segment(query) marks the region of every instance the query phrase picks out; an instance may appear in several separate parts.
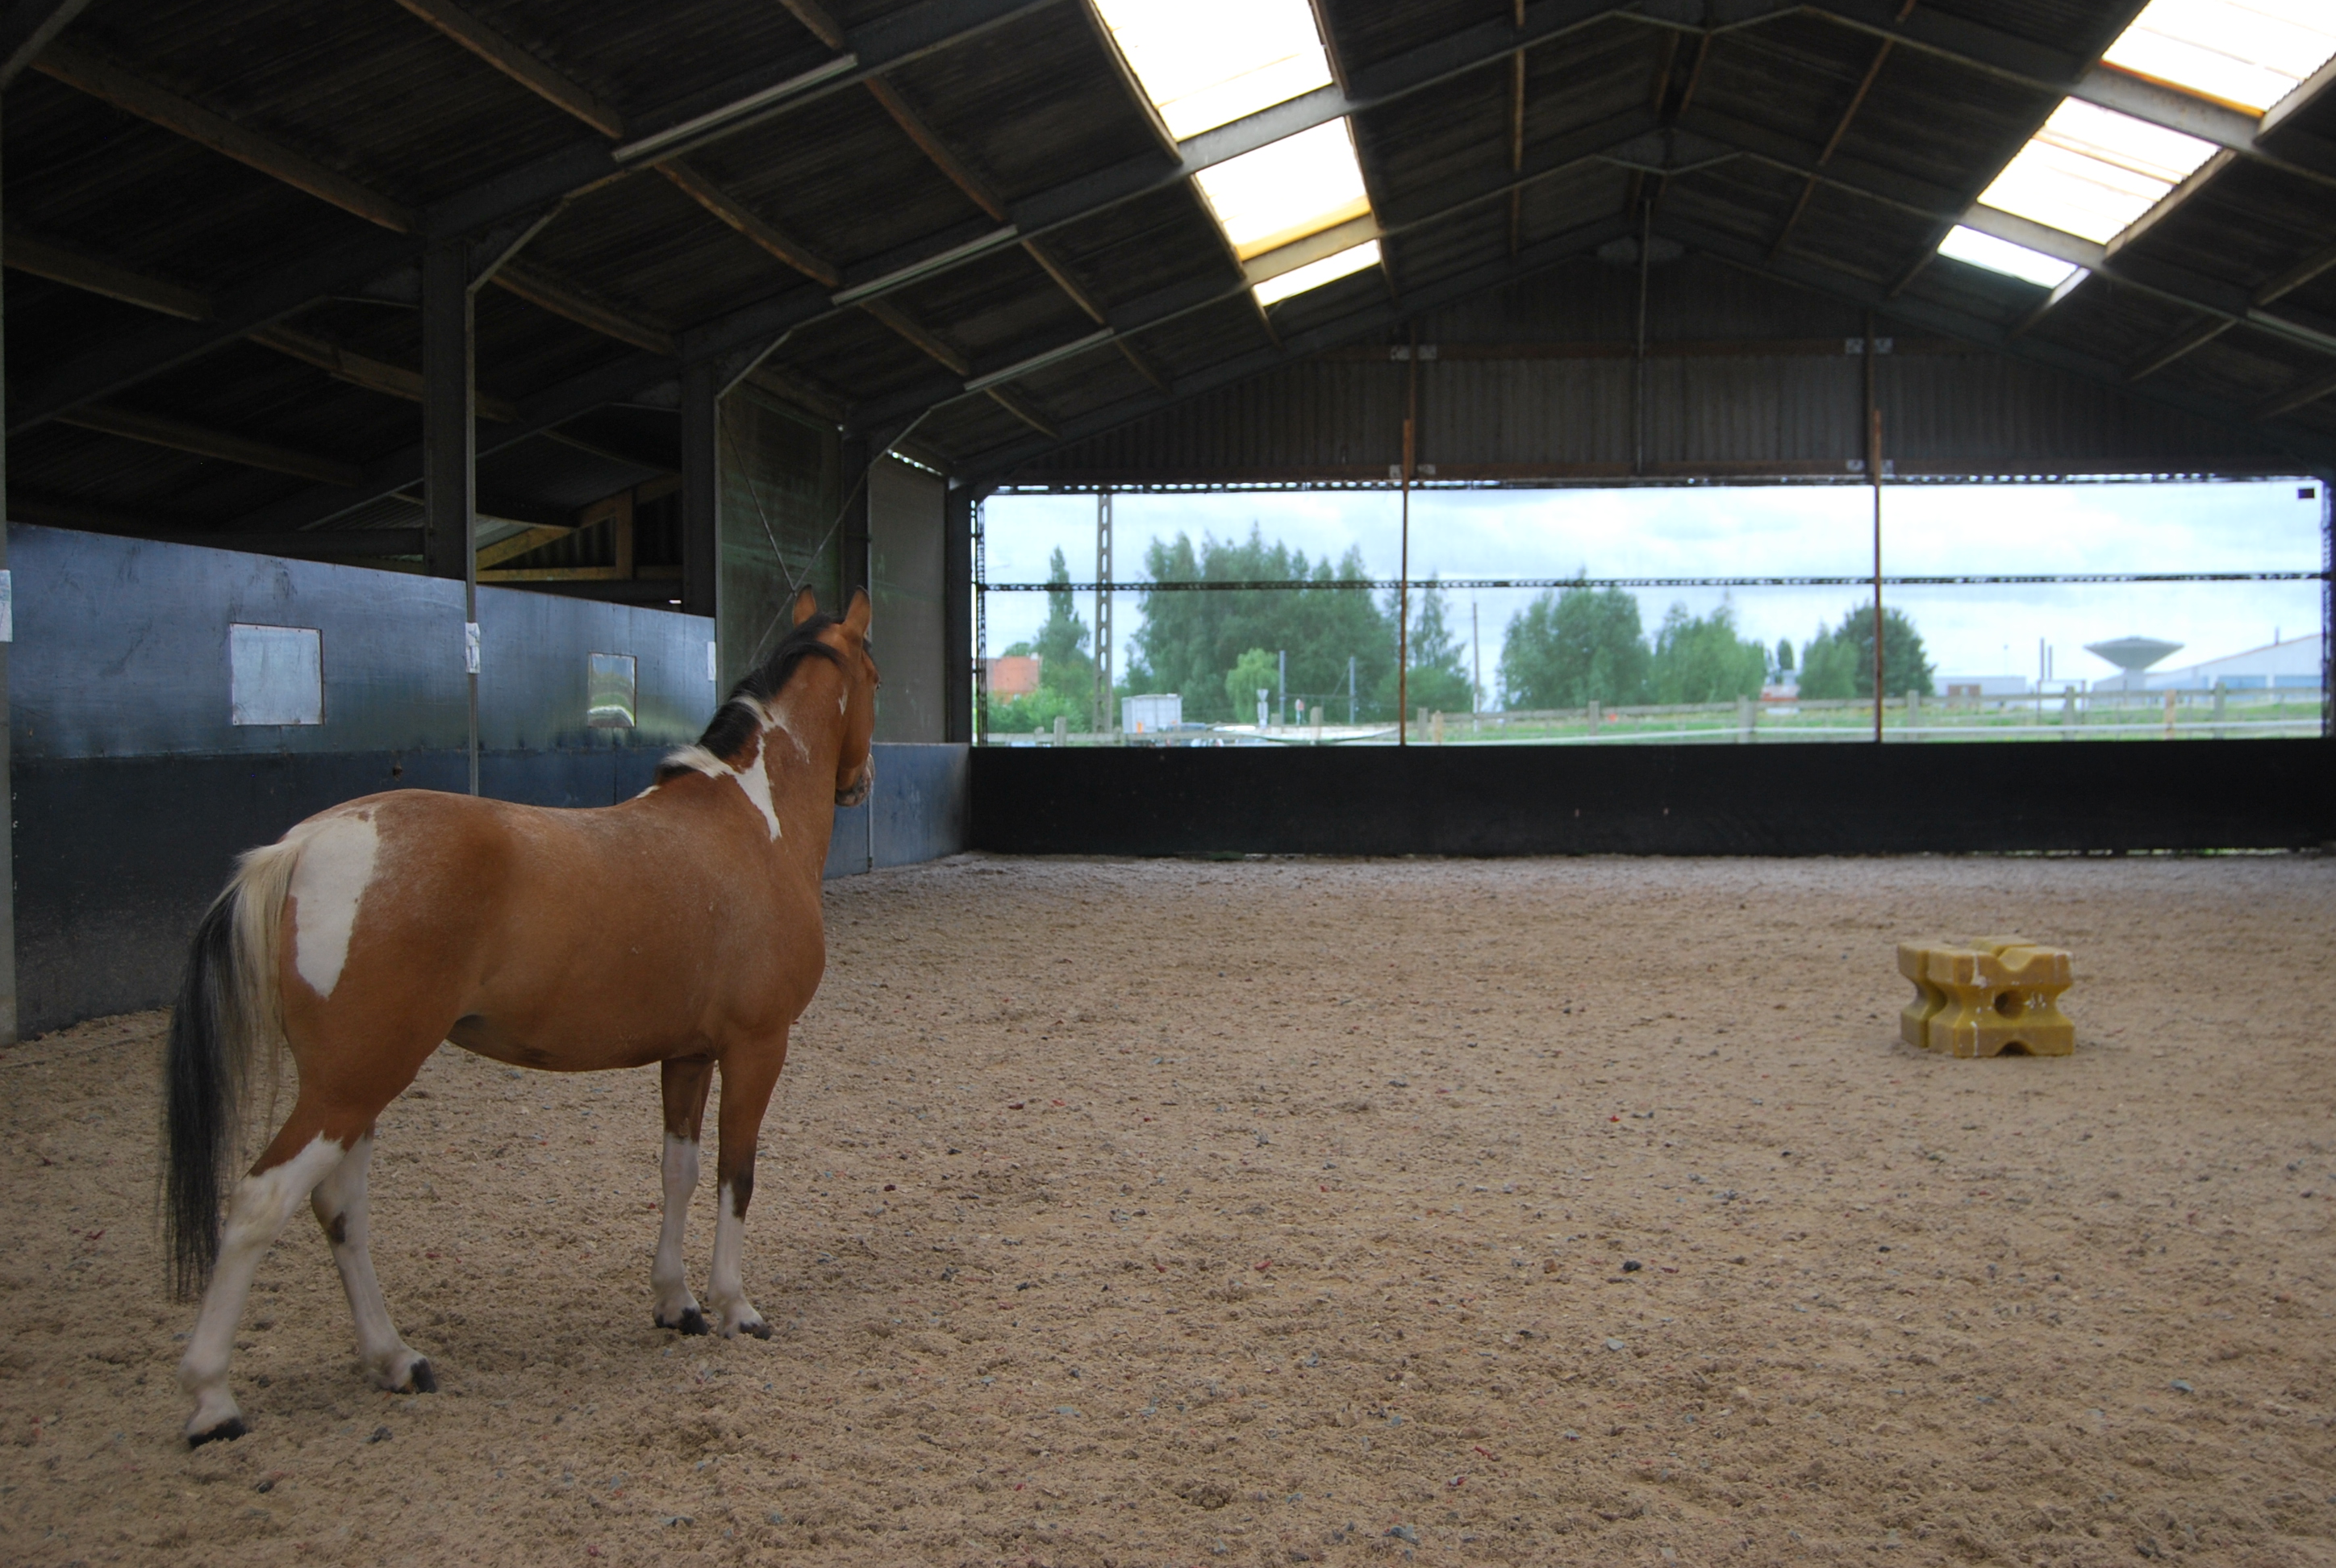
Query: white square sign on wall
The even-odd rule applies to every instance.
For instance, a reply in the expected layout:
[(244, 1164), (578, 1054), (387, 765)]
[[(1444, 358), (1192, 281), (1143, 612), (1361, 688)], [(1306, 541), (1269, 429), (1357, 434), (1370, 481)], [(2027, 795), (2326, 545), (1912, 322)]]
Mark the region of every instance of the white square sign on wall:
[(322, 724), (321, 632), (316, 628), (238, 624), (230, 625), (229, 645), (231, 683), (231, 724), (235, 726), (307, 726)]

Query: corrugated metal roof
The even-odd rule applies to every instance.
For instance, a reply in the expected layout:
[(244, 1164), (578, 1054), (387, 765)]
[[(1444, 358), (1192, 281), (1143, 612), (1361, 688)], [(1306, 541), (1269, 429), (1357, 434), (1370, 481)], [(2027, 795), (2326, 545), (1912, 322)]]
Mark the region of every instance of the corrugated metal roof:
[[(2198, 325), (2197, 290), (2238, 306), (2336, 241), (2336, 92), (2285, 112), (2258, 156), (2214, 168), (2187, 205), (2125, 241), (2112, 268), (2049, 312), (2028, 285), (1924, 257), (2137, 7), (2136, 0), (1924, 0), (1890, 43), (1895, 10), (1814, 0), (1722, 26), (1539, 0), (1321, 0), (1377, 221), (1386, 264), (1280, 303), (1263, 324), (1210, 219), (1095, 28), (1070, 0), (869, 0), (830, 7), (866, 60), (884, 59), (892, 107), (848, 73), (687, 152), (735, 222), (647, 168), (619, 171), (607, 139), (397, 5), (347, 9), (310, 0), (98, 0), (63, 34), (64, 44), (467, 234), (566, 199), (526, 244), (523, 264), (584, 305), (548, 307), (491, 287), (478, 295), (478, 380), (493, 399), (564, 395), (615, 365), (645, 385), (596, 397), (648, 395), (690, 356), (764, 348), (793, 325), (769, 371), (834, 417), (897, 427), (935, 400), (919, 449), (967, 476), (1097, 471), (1103, 458), (1182, 471), (1264, 463), (1368, 467), (1387, 438), (1353, 367), (1299, 368), (1322, 348), (1421, 332), (1483, 341), (1628, 341), (1636, 318), (1635, 272), (1578, 254), (1651, 226), (1705, 258), (1653, 268), (1650, 314), (1659, 338), (1801, 338), (1851, 332), (1871, 307), (1899, 334), (1956, 335), (2010, 357), (1912, 356), (1893, 366), (1928, 442), (1909, 461), (2136, 468), (2336, 460), (2336, 404), (2325, 396), (2254, 419), (2326, 373), (2336, 354), (2246, 325), (2178, 356), (2159, 352)], [(317, 280), (287, 318), (299, 330), (408, 374), (420, 365), (415, 310), (335, 301), (365, 285), (410, 302), (418, 243), (36, 69), (0, 101), (9, 153), (7, 228), (226, 301), (247, 286)], [(1840, 459), (1838, 365), (1790, 355), (1667, 360), (1649, 375), (1649, 427), (1617, 446), (1613, 361), (1483, 362), (1436, 368), (1433, 437), (1490, 469), (1543, 462), (1806, 465)], [(189, 351), (190, 327), (17, 269), (7, 294), (12, 404), (37, 421), (92, 394), (372, 469), (414, 445), (418, 406), (224, 334)], [(837, 53), (782, 7), (740, 0), (466, 0), (477, 22), (616, 110), (636, 137), (830, 64)], [(13, 475), (26, 498), (167, 513), (191, 525), (352, 516), (380, 487), (336, 499), (297, 478), (44, 424), (17, 435)], [(1143, 359), (1106, 349), (1027, 372), (992, 398), (942, 363), (1010, 367), (1096, 329), (1076, 291)], [(614, 476), (533, 444), (498, 472), (549, 505)], [(2277, 314), (2336, 336), (2336, 268), (2282, 291)], [(1312, 122), (1278, 109), (1191, 143), (1196, 159)], [(830, 266), (847, 288), (876, 280), (887, 324), (804, 275)], [(811, 259), (793, 266), (738, 229), (768, 225)], [(1517, 101), (1509, 37), (1532, 37)], [(639, 360), (642, 333), (676, 354)]]

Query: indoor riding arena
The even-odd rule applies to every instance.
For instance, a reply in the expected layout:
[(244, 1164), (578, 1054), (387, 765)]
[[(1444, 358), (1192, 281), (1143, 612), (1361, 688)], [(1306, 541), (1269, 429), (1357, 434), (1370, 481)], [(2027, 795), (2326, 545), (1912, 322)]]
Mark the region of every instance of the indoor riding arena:
[(2336, 15), (2319, 0), (24, 0), (0, 8), (7, 456), (0, 632), (9, 783), (0, 977), (0, 1562), (15, 1564), (750, 1563), (1144, 1568), (1229, 1564), (2336, 1564), (2335, 750), (2327, 702), (2336, 482)]

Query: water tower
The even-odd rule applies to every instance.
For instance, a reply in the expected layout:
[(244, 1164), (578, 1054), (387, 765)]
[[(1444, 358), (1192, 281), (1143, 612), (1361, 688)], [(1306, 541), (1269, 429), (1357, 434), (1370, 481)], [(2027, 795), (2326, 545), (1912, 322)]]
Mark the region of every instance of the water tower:
[(2124, 673), (2113, 679), (2095, 683), (2096, 690), (2145, 690), (2144, 671), (2185, 646), (2181, 643), (2143, 637), (2127, 637), (2084, 646), (2086, 650), (2117, 667)]

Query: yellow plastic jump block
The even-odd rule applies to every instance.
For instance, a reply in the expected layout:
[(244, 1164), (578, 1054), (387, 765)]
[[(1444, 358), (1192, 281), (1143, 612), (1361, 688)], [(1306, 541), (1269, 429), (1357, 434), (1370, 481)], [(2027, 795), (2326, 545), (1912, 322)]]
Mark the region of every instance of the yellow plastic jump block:
[(1916, 987), (1917, 996), (1901, 1014), (1902, 1037), (1910, 1045), (1962, 1058), (1990, 1057), (2012, 1049), (2036, 1056), (2063, 1056), (2074, 1053), (2074, 1025), (2059, 1008), (2059, 998), (2072, 984), (2069, 953), (2015, 937), (1995, 936), (1952, 942), (1939, 940), (1900, 943), (1897, 950), (1900, 971)]

